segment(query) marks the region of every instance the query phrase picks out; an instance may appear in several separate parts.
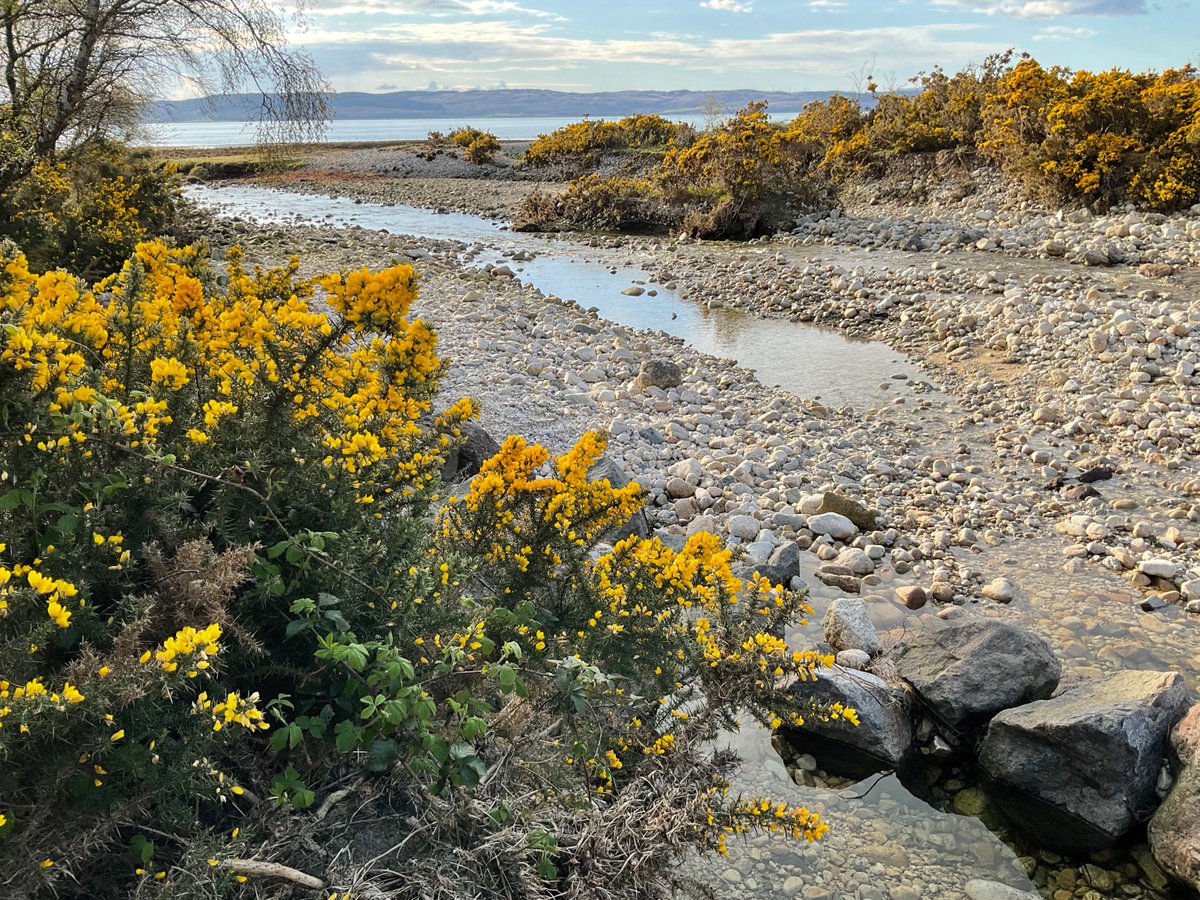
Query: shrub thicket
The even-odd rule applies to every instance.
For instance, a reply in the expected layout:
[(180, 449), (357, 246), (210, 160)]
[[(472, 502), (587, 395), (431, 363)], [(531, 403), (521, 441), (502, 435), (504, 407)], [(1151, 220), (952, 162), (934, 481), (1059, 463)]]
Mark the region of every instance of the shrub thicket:
[(665, 152), (670, 146), (687, 146), (695, 136), (694, 128), (685, 123), (674, 123), (656, 114), (628, 116), (618, 121), (597, 120), (572, 123), (549, 134), (540, 135), (529, 147), (525, 156), (525, 164), (537, 167), (593, 160), (605, 151), (642, 150)]
[(463, 158), (476, 165), (482, 165), (491, 162), (502, 147), (496, 134), (469, 126), (464, 126), (448, 134), (437, 131), (430, 132), (427, 139), (428, 147), (425, 158), (430, 159), (449, 148), (454, 147), (462, 150)]
[[(808, 104), (790, 123), (772, 123), (762, 103), (751, 104), (724, 123), (686, 142), (674, 140), (659, 165), (640, 178), (584, 176), (555, 204), (535, 197), (522, 213), (527, 225), (660, 230), (683, 225), (692, 234), (708, 237), (750, 237), (787, 226), (794, 208), (821, 201), (845, 178), (876, 174), (891, 159), (913, 153), (949, 151), (988, 158), (1032, 195), (1049, 202), (1082, 203), (1101, 211), (1123, 202), (1169, 213), (1200, 202), (1200, 77), (1192, 66), (1145, 74), (1044, 69), (1032, 59), (1005, 52), (951, 75), (938, 68), (914, 78), (915, 91), (876, 94), (871, 109), (840, 95)], [(527, 157), (533, 163), (583, 159), (589, 151), (616, 146), (617, 124), (581, 122), (539, 139)]]
[[(63, 270), (39, 274), (9, 245), (0, 266), (0, 755), (0, 882), (15, 895), (221, 897), (264, 871), (244, 859), (260, 853), (336, 890), (388, 889), (393, 897), (666, 895), (670, 864), (687, 850), (722, 850), (727, 835), (758, 828), (815, 840), (825, 828), (808, 810), (726, 795), (732, 760), (702, 745), (741, 708), (772, 727), (808, 715), (854, 716), (848, 709), (814, 709), (791, 684), (811, 677), (822, 657), (788, 651), (782, 629), (805, 610), (801, 598), (756, 578), (743, 584), (718, 538), (701, 533), (676, 551), (651, 538), (600, 543), (641, 505), (637, 490), (587, 478), (605, 442), (591, 434), (558, 460), (512, 436), (460, 498), (436, 507), (439, 472), (472, 401), (433, 412), (442, 365), (432, 331), (408, 315), (417, 285), (410, 266), (300, 278), (298, 265), (248, 272), (235, 249), (220, 280), (200, 251), (149, 242), (93, 290)], [(341, 826), (338, 853), (321, 854), (320, 828), (346, 783), (368, 786), (346, 815), (379, 809), (368, 829)], [(392, 850), (355, 844), (354, 833), (395, 833)]]
[(6, 191), (0, 194), (0, 237), (17, 241), (37, 269), (61, 264), (84, 277), (98, 277), (119, 267), (139, 241), (170, 231), (175, 216), (176, 182), (171, 166), (161, 167), (147, 151), (133, 151), (113, 143), (90, 143), (57, 160), (45, 159), (38, 161)]

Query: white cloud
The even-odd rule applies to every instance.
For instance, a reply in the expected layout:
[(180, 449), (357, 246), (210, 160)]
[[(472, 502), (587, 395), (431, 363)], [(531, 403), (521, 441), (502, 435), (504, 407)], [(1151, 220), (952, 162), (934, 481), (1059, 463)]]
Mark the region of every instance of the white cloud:
[(965, 8), (992, 15), (998, 14), (1022, 17), (1102, 16), (1139, 15), (1148, 13), (1147, 0), (934, 0), (935, 5)]
[(562, 36), (551, 23), (498, 21), (416, 22), (405, 20), (376, 26), (368, 31), (339, 31), (323, 27), (308, 35), (308, 46), (322, 66), (335, 58), (345, 65), (333, 77), (370, 77), (370, 84), (395, 80), (398, 72), (412, 73), (413, 82), (474, 83), (500, 72), (552, 72), (608, 65), (621, 74), (637, 71), (643, 85), (647, 68), (658, 69), (676, 83), (679, 73), (759, 83), (763, 73), (787, 70), (794, 83), (828, 87), (847, 82), (866, 60), (875, 59), (899, 71), (917, 71), (928, 66), (929, 46), (938, 46), (939, 57), (948, 70), (982, 58), (995, 49), (993, 43), (977, 37), (983, 27), (967, 25), (902, 26), (867, 29), (816, 29), (743, 38), (699, 38), (685, 35), (604, 39)]
[(817, 12), (836, 13), (844, 12), (848, 6), (845, 0), (809, 0), (808, 6), (812, 10)]
[(310, 0), (305, 7), (306, 13), (327, 15), (371, 12), (402, 16), (420, 15), (435, 18), (462, 16), (512, 15), (560, 21), (566, 20), (554, 13), (522, 5), (512, 0)]
[(752, 11), (752, 2), (739, 2), (739, 0), (702, 0), (700, 6), (707, 9), (732, 12), (737, 13), (747, 13)]
[(1095, 37), (1098, 32), (1088, 27), (1048, 26), (1033, 35), (1033, 40), (1038, 41), (1064, 42)]

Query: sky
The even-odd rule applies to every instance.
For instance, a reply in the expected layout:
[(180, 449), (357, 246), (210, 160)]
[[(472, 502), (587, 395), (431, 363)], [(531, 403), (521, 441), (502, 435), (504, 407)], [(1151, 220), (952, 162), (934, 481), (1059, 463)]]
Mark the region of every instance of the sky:
[(855, 90), (870, 71), (882, 87), (902, 86), (908, 77), (939, 64), (950, 72), (1009, 47), (1029, 52), (1042, 63), (1078, 68), (1159, 69), (1200, 61), (1200, 0), (728, 0), (307, 0), (307, 26), (297, 25), (290, 40), (309, 51), (338, 92), (486, 88), (542, 88), (569, 91), (743, 89), (797, 91)]

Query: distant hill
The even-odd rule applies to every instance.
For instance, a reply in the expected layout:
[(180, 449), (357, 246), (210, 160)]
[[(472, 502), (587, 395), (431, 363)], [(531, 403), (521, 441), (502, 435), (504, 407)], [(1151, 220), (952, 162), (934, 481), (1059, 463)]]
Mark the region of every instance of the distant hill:
[[(755, 100), (767, 100), (773, 112), (798, 112), (806, 103), (830, 96), (830, 92), (785, 92), (742, 90), (710, 92), (688, 91), (634, 91), (579, 93), (544, 90), (405, 91), (386, 93), (351, 92), (331, 95), (330, 100), (338, 120), (436, 118), (460, 120), (465, 124), (473, 117), (617, 117), (638, 113), (656, 113), (668, 116), (699, 115), (711, 105), (713, 97), (727, 115)], [(261, 99), (258, 95), (234, 95), (229, 97), (160, 102), (154, 106), (146, 120), (151, 123), (195, 121), (247, 121), (253, 117)]]

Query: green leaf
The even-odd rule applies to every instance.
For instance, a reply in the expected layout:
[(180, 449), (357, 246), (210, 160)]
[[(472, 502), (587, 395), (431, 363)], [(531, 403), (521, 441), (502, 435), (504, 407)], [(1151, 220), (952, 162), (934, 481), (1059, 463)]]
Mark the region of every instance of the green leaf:
[(132, 863), (140, 867), (146, 867), (150, 865), (155, 852), (154, 842), (143, 834), (135, 834), (129, 843), (129, 857)]
[(286, 628), (286, 639), (290, 639), (300, 633), (313, 628), (313, 623), (306, 619), (302, 619), (289, 622)]
[(357, 747), (361, 741), (364, 729), (347, 720), (343, 720), (335, 726), (335, 745), (340, 752), (349, 752)]
[(290, 539), (287, 539), (276, 544), (267, 550), (267, 557), (270, 559), (275, 559), (283, 553), (292, 543)]
[(399, 746), (396, 741), (391, 739), (377, 739), (372, 744), (368, 751), (366, 759), (366, 767), (368, 771), (376, 773), (385, 773), (400, 756)]

